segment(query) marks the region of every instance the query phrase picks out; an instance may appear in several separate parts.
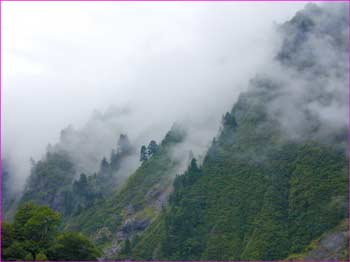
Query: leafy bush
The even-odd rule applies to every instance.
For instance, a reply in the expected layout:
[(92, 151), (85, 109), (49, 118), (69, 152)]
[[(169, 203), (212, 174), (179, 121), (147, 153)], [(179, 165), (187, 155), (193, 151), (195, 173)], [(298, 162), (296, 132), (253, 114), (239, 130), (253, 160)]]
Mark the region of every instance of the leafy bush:
[(27, 203), (19, 207), (15, 215), (13, 224), (2, 222), (2, 260), (35, 260), (68, 260), (97, 260), (99, 253), (89, 240), (80, 234), (67, 232), (60, 234), (58, 232), (58, 227), (60, 223), (60, 215), (56, 212), (46, 206), (38, 206), (31, 203)]

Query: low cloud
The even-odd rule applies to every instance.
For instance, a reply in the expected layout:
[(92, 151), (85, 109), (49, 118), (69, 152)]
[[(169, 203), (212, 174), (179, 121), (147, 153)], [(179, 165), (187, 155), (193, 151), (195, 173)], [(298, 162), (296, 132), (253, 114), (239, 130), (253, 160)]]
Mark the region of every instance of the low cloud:
[[(29, 3), (9, 3), (3, 3), (3, 64), (4, 71), (2, 90), (3, 111), (2, 156), (13, 160), (17, 186), (22, 186), (29, 173), (29, 158), (39, 159), (43, 156), (48, 143), (55, 147), (62, 147), (72, 152), (79, 166), (92, 171), (97, 169), (98, 161), (115, 147), (120, 134), (127, 134), (134, 145), (148, 144), (150, 140), (161, 141), (174, 122), (184, 123), (190, 134), (184, 147), (192, 150), (197, 157), (203, 154), (212, 139), (218, 132), (222, 115), (231, 108), (241, 92), (247, 89), (249, 79), (272, 62), (280, 43), (274, 23), (281, 23), (291, 18), (304, 4), (300, 3), (201, 3), (116, 3)], [(321, 115), (331, 120), (333, 107)], [(70, 125), (65, 136), (60, 136), (60, 130)], [(310, 108), (317, 110), (318, 104), (309, 104)]]

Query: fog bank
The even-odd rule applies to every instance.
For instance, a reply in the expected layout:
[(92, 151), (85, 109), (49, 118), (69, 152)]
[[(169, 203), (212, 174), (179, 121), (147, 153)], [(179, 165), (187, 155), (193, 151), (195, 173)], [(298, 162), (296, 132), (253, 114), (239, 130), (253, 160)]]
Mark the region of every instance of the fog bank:
[(247, 88), (249, 79), (267, 65), (273, 58), (280, 43), (274, 23), (281, 23), (291, 18), (306, 3), (272, 3), (146, 2), (100, 2), (81, 3), (53, 2), (4, 2), (2, 6), (2, 66), (3, 70), (2, 97), (2, 157), (10, 159), (12, 172), (20, 189), (29, 173), (30, 158), (41, 159), (48, 143), (55, 144), (59, 142), (60, 130), (70, 125), (76, 140), (66, 145), (84, 156), (92, 152), (97, 159), (109, 154), (121, 133), (126, 133), (135, 145), (147, 144), (152, 139), (160, 141), (175, 121), (183, 123), (189, 130), (195, 130), (188, 142), (195, 155), (200, 155), (218, 131), (222, 114), (230, 109), (241, 91)]

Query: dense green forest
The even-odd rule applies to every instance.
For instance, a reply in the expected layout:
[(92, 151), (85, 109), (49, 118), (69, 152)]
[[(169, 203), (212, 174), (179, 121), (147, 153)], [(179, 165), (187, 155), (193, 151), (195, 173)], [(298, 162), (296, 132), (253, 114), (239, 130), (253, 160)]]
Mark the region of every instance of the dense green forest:
[[(273, 128), (274, 124), (267, 122), (262, 114), (263, 105), (257, 104), (251, 108), (250, 98), (255, 99), (255, 94), (251, 98), (246, 93), (244, 97), (245, 103), (238, 102), (231, 113), (226, 114), (224, 118), (224, 127), (220, 136), (213, 143), (200, 169), (194, 159), (185, 174), (177, 176), (174, 181), (174, 191), (171, 195), (166, 209), (153, 225), (131, 246), (129, 256), (133, 259), (140, 259), (201, 260), (244, 260), (248, 259), (263, 260), (283, 259), (291, 254), (303, 252), (307, 245), (323, 233), (336, 227), (347, 217), (347, 198), (348, 188), (347, 159), (342, 145), (324, 143), (307, 139), (302, 142), (291, 142), (285, 139)], [(261, 122), (257, 129), (257, 121)]]
[[(346, 90), (348, 67), (342, 62), (348, 55), (347, 37), (348, 17), (345, 9), (336, 11), (329, 6), (309, 5), (280, 27), (278, 31), (283, 41), (274, 61), (287, 76), (272, 77), (267, 74), (258, 75), (250, 81), (247, 91), (241, 93), (231, 110), (222, 116), (220, 130), (201, 159), (186, 151), (181, 152), (182, 158), (173, 156), (189, 136), (185, 126), (174, 124), (159, 144), (154, 139), (137, 149), (125, 134), (120, 134), (116, 147), (109, 156), (102, 158), (97, 172), (81, 173), (68, 151), (54, 149), (48, 150), (44, 158), (33, 163), (30, 176), (21, 197), (10, 194), (6, 186), (9, 180), (9, 171), (3, 165), (3, 211), (8, 221), (2, 223), (2, 260), (85, 260), (110, 259), (153, 260), (247, 260), (320, 259), (348, 260), (348, 184), (347, 127), (324, 119), (328, 114), (315, 114), (314, 105), (331, 106), (339, 101)], [(136, 154), (140, 160), (138, 168), (128, 176), (120, 176), (124, 160)], [(309, 46), (316, 41), (323, 49), (326, 44), (335, 54), (335, 60), (319, 58), (320, 51)], [(331, 81), (340, 81), (341, 92), (329, 91), (326, 84)], [(289, 81), (299, 78), (297, 85)]]

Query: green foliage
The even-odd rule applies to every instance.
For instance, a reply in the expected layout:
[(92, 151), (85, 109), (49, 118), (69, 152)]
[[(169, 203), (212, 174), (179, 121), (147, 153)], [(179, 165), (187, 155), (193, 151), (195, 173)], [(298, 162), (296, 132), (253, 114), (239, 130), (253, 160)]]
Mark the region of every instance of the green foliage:
[(236, 128), (237, 127), (237, 123), (233, 115), (228, 112), (223, 116), (223, 118), (222, 122), (224, 126), (229, 126), (233, 128)]
[(166, 135), (164, 139), (160, 145), (164, 147), (169, 146), (179, 143), (181, 143), (184, 139), (186, 135), (186, 133), (184, 129), (179, 124), (175, 123), (170, 130)]
[(153, 140), (151, 141), (150, 142), (147, 148), (149, 155), (153, 155), (154, 154), (158, 151), (159, 147), (157, 143), (155, 143), (157, 142)]
[(50, 260), (65, 260), (69, 261), (80, 260), (96, 260), (100, 255), (98, 251), (88, 239), (79, 233), (65, 232), (57, 237), (55, 242), (48, 250), (48, 256)]
[(131, 253), (131, 243), (129, 239), (126, 239), (124, 242), (122, 247), (121, 250), (118, 255), (118, 259), (128, 259)]
[(45, 206), (37, 206), (31, 203), (28, 203), (21, 206), (15, 214), (13, 226), (15, 234), (15, 239), (19, 241), (23, 241), (23, 244), (27, 250), (34, 256), (41, 248), (47, 248), (53, 240), (57, 233), (58, 226), (60, 222), (60, 217), (58, 213)]
[(157, 145), (156, 141), (152, 140), (147, 147), (144, 145), (141, 147), (140, 152), (140, 161), (142, 162), (147, 160), (154, 154), (158, 152), (159, 148), (158, 143)]
[(2, 250), (3, 250), (11, 246), (14, 240), (14, 238), (15, 234), (13, 226), (9, 223), (5, 222), (2, 222), (2, 229), (1, 227), (2, 234), (2, 239), (1, 244)]
[[(323, 233), (320, 237), (316, 238), (309, 243), (301, 252), (297, 253), (290, 254), (287, 258), (289, 260), (297, 260), (295, 259), (304, 260), (306, 259), (311, 260), (338, 260), (347, 261), (349, 260), (348, 251), (348, 219), (344, 219), (335, 227)], [(335, 246), (333, 243), (335, 240), (337, 243)]]
[(48, 260), (47, 256), (43, 253), (38, 253), (35, 258), (36, 261), (44, 261)]
[(147, 149), (145, 145), (143, 145), (140, 150), (140, 161), (142, 161), (142, 162), (147, 160), (148, 158)]
[[(332, 242), (335, 238), (326, 239), (329, 234), (347, 242), (348, 208), (348, 160), (344, 149), (347, 143), (347, 129), (322, 131), (324, 123), (310, 111), (309, 105), (328, 105), (335, 97), (330, 93), (324, 92), (322, 82), (319, 93), (316, 85), (302, 87), (312, 90), (311, 95), (304, 91), (292, 120), (306, 113), (296, 133), (302, 133), (303, 137), (288, 138), (277, 118), (284, 113), (276, 99), (280, 96), (285, 96), (286, 90), (270, 79), (256, 77), (251, 82), (251, 89), (240, 96), (234, 108), (223, 116), (220, 135), (214, 139), (200, 167), (194, 158), (186, 172), (173, 178), (179, 165), (170, 155), (176, 145), (184, 140), (186, 134), (180, 126), (175, 123), (159, 146), (153, 139), (148, 146), (142, 145), (140, 152), (141, 166), (122, 184), (115, 176), (124, 158), (135, 152), (126, 135), (120, 135), (117, 150), (112, 151), (109, 159), (103, 158), (98, 172), (89, 176), (82, 174), (76, 179), (74, 166), (66, 152), (48, 152), (44, 159), (33, 165), (28, 183), (20, 203), (27, 203), (19, 208), (12, 224), (4, 222), (2, 226), (2, 260), (96, 260), (100, 255), (97, 249), (80, 233), (69, 232), (57, 233), (61, 217), (50, 208), (29, 203), (44, 204), (63, 213), (64, 228), (87, 233), (100, 247), (106, 247), (119, 235), (123, 241), (115, 258), (149, 260), (155, 259), (172, 260), (254, 260), (305, 259), (313, 252), (324, 248), (322, 242)], [(289, 34), (276, 58), (282, 65), (297, 69), (298, 73), (305, 74), (308, 67), (307, 76), (328, 74), (323, 67), (318, 65), (312, 50), (305, 52), (305, 41), (317, 31), (321, 41), (324, 34), (336, 47), (345, 48), (345, 38), (339, 34), (347, 25), (345, 11), (335, 23), (328, 18), (327, 30), (321, 30), (312, 16), (325, 15), (331, 19), (333, 14), (325, 12), (320, 7), (310, 6), (284, 25), (281, 31)], [(8, 210), (15, 202), (7, 186), (10, 174), (5, 166), (3, 173), (4, 210)], [(337, 258), (348, 260), (348, 249), (345, 245), (330, 256), (341, 254)], [(166, 207), (161, 205), (173, 188)], [(63, 130), (61, 139), (66, 140), (68, 130)], [(342, 77), (342, 69), (336, 68), (337, 77)]]
[[(7, 248), (2, 249), (2, 259), (5, 260), (33, 260), (32, 258), (33, 258), (32, 254), (25, 250), (24, 245), (19, 242), (15, 241), (17, 242), (14, 242)], [(31, 259), (27, 259), (30, 257)]]
[(115, 201), (116, 207), (125, 207), (129, 205), (129, 204), (133, 205), (136, 210), (144, 206), (145, 200), (146, 202), (145, 196), (151, 187), (162, 181), (165, 183), (169, 184), (169, 180), (164, 178), (173, 173), (173, 168), (176, 168), (176, 163), (171, 160), (167, 153), (166, 148), (161, 148), (158, 153), (151, 158), (147, 161), (143, 163), (141, 167), (129, 178), (123, 188), (118, 192), (117, 197), (119, 201)]
[(36, 253), (40, 252), (40, 250), (48, 248), (55, 238), (60, 220), (59, 214), (45, 206), (37, 206), (31, 203), (27, 203), (19, 207), (15, 215), (13, 224), (3, 223), (2, 225), (3, 229), (2, 234), (2, 239), (6, 242), (3, 242), (3, 259), (11, 260), (12, 259), (28, 259), (30, 255), (32, 261)]
[(294, 253), (300, 252), (314, 239), (335, 226), (347, 216), (347, 158), (340, 141), (333, 143), (308, 138), (298, 141), (288, 140), (281, 131), (278, 124), (267, 116), (265, 107), (270, 95), (269, 89), (275, 89), (268, 82), (264, 82), (260, 88), (241, 96), (231, 113), (225, 115), (223, 128), (219, 137), (214, 140), (200, 169), (193, 160), (185, 174), (176, 177), (174, 181), (174, 190), (170, 197), (168, 207), (140, 238), (132, 246), (131, 257), (135, 259), (206, 260), (268, 260), (283, 259)]
[[(141, 166), (127, 180), (122, 187), (116, 189), (113, 195), (103, 201), (101, 201), (92, 206), (85, 209), (79, 214), (66, 220), (66, 228), (71, 230), (80, 231), (90, 236), (103, 248), (108, 241), (112, 241), (111, 237), (107, 238), (96, 237), (102, 229), (106, 228), (111, 232), (118, 232), (121, 228), (125, 220), (131, 215), (136, 217), (136, 219), (142, 220), (146, 219), (150, 221), (155, 219), (160, 210), (153, 205), (157, 200), (160, 194), (167, 194), (171, 187), (172, 180), (179, 163), (173, 160), (169, 155), (170, 152), (177, 143), (183, 141), (184, 133), (178, 126), (177, 129), (169, 131), (165, 138), (156, 150), (148, 160), (143, 162)], [(134, 241), (130, 237), (131, 246)], [(134, 232), (129, 233), (134, 235)]]
[(63, 211), (64, 209), (63, 194), (71, 187), (75, 174), (75, 170), (73, 164), (65, 152), (47, 152), (45, 159), (38, 162), (33, 166), (24, 194), (21, 199), (20, 203), (23, 203), (31, 201), (40, 205), (47, 205), (56, 210)]
[(29, 253), (28, 252), (24, 258), (24, 260), (29, 261), (33, 261), (34, 259), (32, 254)]
[(63, 151), (53, 150), (48, 151), (44, 159), (38, 162), (33, 164), (30, 177), (20, 202), (25, 203), (31, 201), (37, 204), (47, 205), (55, 210), (60, 211), (65, 220), (72, 216), (77, 216), (81, 211), (94, 205), (98, 202), (102, 202), (106, 196), (110, 196), (115, 189), (117, 184), (121, 182), (116, 175), (124, 158), (134, 153), (134, 149), (131, 145), (126, 135), (122, 134), (117, 142), (118, 146), (117, 150), (112, 150), (109, 162), (106, 158), (101, 159), (100, 168), (98, 172), (92, 175), (88, 176), (84, 174), (80, 175), (79, 179), (74, 180), (76, 176), (74, 165), (67, 153)]
[[(46, 206), (38, 206), (31, 203), (27, 203), (19, 207), (15, 215), (13, 224), (2, 222), (2, 260), (35, 260), (58, 260), (62, 258), (56, 248), (61, 247), (65, 250), (68, 249), (80, 248), (70, 260), (75, 259), (83, 259), (88, 258), (91, 260), (97, 260), (98, 253), (91, 243), (87, 239), (80, 235), (77, 236), (73, 233), (63, 233), (63, 237), (58, 235), (58, 227), (60, 223), (60, 217), (58, 213)], [(47, 253), (51, 255), (46, 256)]]
[[(100, 188), (95, 188), (97, 187), (96, 182), (97, 182), (96, 175), (88, 177), (84, 174), (81, 174), (79, 179), (74, 181), (72, 187), (72, 191), (66, 191), (64, 197), (64, 213), (66, 216), (73, 215), (73, 216), (79, 214), (82, 210), (92, 206), (97, 202), (103, 199), (103, 195)], [(102, 180), (98, 179), (98, 183)], [(108, 178), (105, 179), (108, 180)]]
[(164, 232), (164, 220), (162, 216), (158, 216), (155, 220), (147, 229), (145, 233), (141, 236), (132, 241), (131, 250), (129, 257), (134, 260), (152, 260), (155, 256), (159, 259), (163, 259), (163, 255), (160, 249), (160, 243), (164, 240), (162, 239), (163, 235), (162, 232)]

